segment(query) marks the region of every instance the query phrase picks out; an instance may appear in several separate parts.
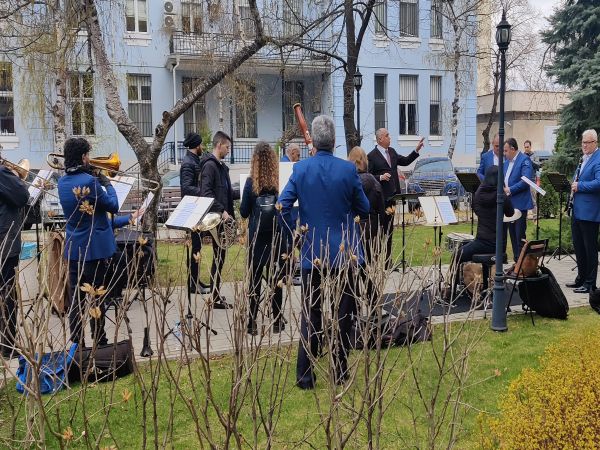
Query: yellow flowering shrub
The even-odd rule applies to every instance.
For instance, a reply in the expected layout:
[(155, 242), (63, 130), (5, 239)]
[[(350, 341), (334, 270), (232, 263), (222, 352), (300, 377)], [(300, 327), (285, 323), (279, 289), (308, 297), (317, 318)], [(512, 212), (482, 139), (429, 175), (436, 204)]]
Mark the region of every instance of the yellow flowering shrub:
[(482, 443), (484, 448), (518, 449), (600, 449), (600, 331), (595, 331), (582, 335), (571, 336), (548, 348), (540, 360), (540, 369), (526, 369), (510, 385), (507, 393), (500, 401), (500, 413), (493, 418), (483, 417), (484, 427), (489, 428), (482, 434)]

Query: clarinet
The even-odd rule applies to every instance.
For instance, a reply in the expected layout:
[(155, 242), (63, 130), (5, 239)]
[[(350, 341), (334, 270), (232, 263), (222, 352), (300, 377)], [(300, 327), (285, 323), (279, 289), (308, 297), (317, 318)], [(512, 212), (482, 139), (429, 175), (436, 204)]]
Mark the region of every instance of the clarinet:
[[(573, 205), (574, 193), (570, 191), (565, 212), (567, 216), (571, 216)], [(580, 158), (579, 164), (576, 171), (574, 182), (578, 182), (579, 180), (581, 168), (583, 161), (583, 157)]]

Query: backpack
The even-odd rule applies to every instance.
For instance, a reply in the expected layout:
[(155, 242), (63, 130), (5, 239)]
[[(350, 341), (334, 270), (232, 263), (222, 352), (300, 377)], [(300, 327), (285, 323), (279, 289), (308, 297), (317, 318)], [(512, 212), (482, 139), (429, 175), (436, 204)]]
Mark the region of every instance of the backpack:
[(274, 222), (276, 214), (276, 208), (277, 196), (272, 194), (264, 194), (266, 195), (261, 195), (256, 198), (253, 215), (256, 226), (257, 232), (264, 233), (272, 233), (274, 228)]
[(567, 319), (569, 308), (567, 300), (552, 272), (544, 266), (540, 266), (539, 269), (542, 274), (540, 277), (523, 279), (519, 284), (519, 294), (524, 304), (532, 310), (543, 317), (562, 319)]
[(72, 382), (86, 380), (91, 382), (100, 381), (111, 381), (114, 379), (125, 376), (133, 372), (133, 364), (134, 356), (131, 341), (128, 339), (112, 344), (98, 345), (94, 348), (87, 347), (79, 349), (75, 354), (69, 372), (69, 381)]
[[(74, 356), (78, 347), (77, 343), (73, 343), (70, 348), (69, 352), (61, 351), (43, 354), (40, 363), (40, 372), (38, 376), (39, 388), (41, 394), (49, 394), (54, 393), (62, 389), (66, 383), (66, 376)], [(16, 373), (17, 378), (16, 389), (20, 394), (26, 391), (25, 386), (29, 386), (32, 382), (30, 371), (31, 365), (23, 356), (19, 356), (19, 366)]]

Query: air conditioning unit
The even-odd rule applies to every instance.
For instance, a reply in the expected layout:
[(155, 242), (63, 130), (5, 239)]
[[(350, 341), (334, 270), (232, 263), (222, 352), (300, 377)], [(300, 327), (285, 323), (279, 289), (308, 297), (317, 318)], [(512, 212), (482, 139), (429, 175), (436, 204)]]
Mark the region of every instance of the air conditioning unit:
[(174, 14), (174, 6), (173, 1), (167, 0), (164, 2), (163, 9), (163, 13), (166, 14)]
[(175, 16), (173, 15), (166, 15), (165, 13), (163, 21), (164, 27), (169, 28), (174, 28), (175, 26)]

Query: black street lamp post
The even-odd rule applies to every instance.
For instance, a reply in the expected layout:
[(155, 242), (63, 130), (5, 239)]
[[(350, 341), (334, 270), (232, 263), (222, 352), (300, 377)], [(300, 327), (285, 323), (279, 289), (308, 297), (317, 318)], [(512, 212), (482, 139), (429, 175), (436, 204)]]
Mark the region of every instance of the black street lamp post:
[(362, 87), (362, 74), (360, 73), (358, 65), (357, 65), (355, 73), (353, 76), (354, 87), (355, 87), (357, 94), (357, 129), (359, 141), (359, 144), (361, 140), (360, 121), (360, 90)]
[(499, 139), (500, 147), (498, 157), (497, 209), (496, 224), (496, 252), (494, 287), (491, 330), (496, 331), (505, 331), (508, 329), (507, 324), (507, 319), (506, 298), (503, 277), (503, 263), (504, 257), (503, 228), (504, 186), (503, 155), (504, 133), (504, 111), (506, 67), (506, 61), (505, 54), (511, 41), (511, 25), (507, 22), (505, 11), (503, 11), (502, 20), (497, 26), (496, 36), (496, 40), (500, 53), (501, 58), (500, 79), (499, 106)]

